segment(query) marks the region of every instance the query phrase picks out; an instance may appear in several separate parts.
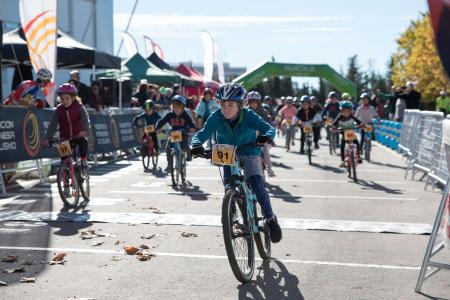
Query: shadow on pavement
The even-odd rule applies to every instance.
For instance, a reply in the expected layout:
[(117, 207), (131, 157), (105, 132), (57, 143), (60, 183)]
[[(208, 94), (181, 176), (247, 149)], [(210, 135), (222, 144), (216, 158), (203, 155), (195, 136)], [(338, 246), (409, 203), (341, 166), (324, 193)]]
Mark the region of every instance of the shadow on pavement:
[(369, 164), (377, 165), (381, 166), (385, 166), (389, 168), (394, 168), (399, 169), (406, 170), (406, 167), (392, 164), (388, 163), (383, 163), (371, 160), (370, 160)]
[(282, 262), (276, 259), (272, 259), (271, 261), (264, 261), (261, 266), (255, 280), (247, 284), (240, 285), (238, 288), (239, 292), (239, 299), (243, 300), (246, 299), (290, 299), (303, 300), (304, 298), (299, 288), (299, 281), (298, 277), (290, 273)]
[(285, 163), (275, 162), (277, 161), (272, 161), (272, 166), (275, 167), (287, 169), (293, 169), (293, 168), (289, 166), (284, 164)]
[(346, 172), (343, 168), (335, 167), (328, 165), (324, 165), (318, 164), (314, 162), (312, 162), (312, 166), (323, 170), (326, 171), (334, 172), (335, 173), (344, 173)]
[(278, 185), (273, 185), (268, 182), (267, 181), (265, 185), (270, 195), (271, 193), (270, 198), (279, 198), (286, 202), (295, 203), (301, 203), (300, 198), (302, 197), (292, 195), (292, 194), (287, 191), (283, 189)]
[(145, 172), (146, 173), (151, 174), (156, 177), (159, 178), (164, 178), (168, 176), (168, 173), (164, 171), (161, 167), (157, 167)]
[(449, 300), (450, 298), (445, 298), (437, 297), (427, 294), (423, 292), (418, 292), (417, 294), (421, 295), (428, 299), (439, 300)]
[[(70, 210), (64, 207), (63, 207), (58, 214), (56, 220), (52, 222), (49, 222), (49, 226), (60, 229), (54, 232), (55, 235), (64, 236), (68, 236), (77, 235), (80, 231), (82, 229), (89, 227), (94, 223), (86, 221), (90, 218), (89, 210), (79, 209), (81, 208)], [(77, 212), (81, 211), (81, 213)]]
[(176, 191), (181, 192), (181, 195), (188, 196), (193, 200), (198, 201), (204, 201), (208, 200), (208, 196), (211, 194), (205, 192), (200, 189), (200, 186), (196, 185), (193, 185), (190, 181), (186, 181), (185, 185), (180, 187), (176, 187), (172, 186), (172, 188)]
[(374, 181), (370, 181), (370, 182), (363, 180), (359, 179), (358, 182), (359, 186), (360, 185), (364, 187), (361, 189), (367, 190), (371, 190), (384, 191), (385, 193), (392, 194), (403, 194), (403, 191), (399, 189), (392, 189), (385, 186)]

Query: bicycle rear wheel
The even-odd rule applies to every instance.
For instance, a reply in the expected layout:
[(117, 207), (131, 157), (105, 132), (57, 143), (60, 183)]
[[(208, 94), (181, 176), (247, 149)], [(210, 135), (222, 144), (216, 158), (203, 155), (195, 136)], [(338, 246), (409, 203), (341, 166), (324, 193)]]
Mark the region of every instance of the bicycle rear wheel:
[(142, 163), (145, 171), (148, 171), (149, 169), (150, 161), (150, 157), (147, 155), (148, 151), (148, 147), (147, 145), (143, 147), (142, 153), (141, 158), (142, 156)]
[(152, 163), (154, 168), (156, 168), (158, 163), (158, 159), (159, 157), (155, 152), (151, 157)]
[(180, 176), (176, 161), (177, 157), (176, 153), (173, 149), (170, 155), (171, 155), (171, 165), (169, 166), (171, 173), (172, 186), (177, 186), (179, 182), (179, 178)]
[(222, 206), (222, 222), (224, 242), (230, 266), (237, 280), (243, 283), (249, 282), (252, 278), (255, 266), (255, 260), (253, 238), (253, 234), (250, 221), (248, 220), (246, 207), (241, 198), (236, 194), (234, 190), (228, 190), (225, 195)]
[(368, 139), (365, 141), (365, 145), (364, 149), (365, 148), (364, 152), (365, 156), (365, 160), (369, 162), (370, 161), (371, 147), (371, 141), (372, 140)]
[(90, 193), (90, 181), (89, 176), (88, 174), (84, 175), (82, 174), (79, 166), (76, 167), (76, 172), (78, 175), (78, 181), (80, 189), (81, 194), (84, 200), (87, 202), (89, 201)]
[(268, 226), (264, 217), (263, 216), (260, 205), (255, 201), (253, 205), (254, 205), (254, 217), (259, 229), (257, 233), (254, 233), (254, 238), (257, 249), (260, 256), (263, 260), (268, 260), (271, 256), (271, 247), (270, 232)]
[(312, 147), (311, 147), (312, 145), (310, 137), (307, 140), (307, 152), (309, 165), (312, 165)]
[(77, 177), (75, 173), (70, 171), (70, 167), (66, 163), (62, 162), (59, 168), (57, 175), (57, 184), (59, 193), (62, 200), (65, 206), (69, 208), (74, 208), (78, 205), (79, 199), (79, 187)]

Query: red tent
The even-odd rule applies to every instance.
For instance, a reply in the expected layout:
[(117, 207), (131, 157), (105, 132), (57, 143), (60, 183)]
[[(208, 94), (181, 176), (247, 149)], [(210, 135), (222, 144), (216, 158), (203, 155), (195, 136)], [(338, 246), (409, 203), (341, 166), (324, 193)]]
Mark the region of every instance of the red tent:
[(185, 87), (185, 92), (186, 96), (194, 96), (192, 95), (200, 96), (202, 95), (205, 88), (209, 88), (213, 90), (214, 94), (217, 89), (218, 89), (220, 85), (218, 82), (214, 81), (208, 82), (204, 82), (202, 74), (192, 67), (190, 67), (184, 64), (180, 64), (177, 68), (176, 71), (197, 81), (200, 81), (201, 83), (200, 87)]

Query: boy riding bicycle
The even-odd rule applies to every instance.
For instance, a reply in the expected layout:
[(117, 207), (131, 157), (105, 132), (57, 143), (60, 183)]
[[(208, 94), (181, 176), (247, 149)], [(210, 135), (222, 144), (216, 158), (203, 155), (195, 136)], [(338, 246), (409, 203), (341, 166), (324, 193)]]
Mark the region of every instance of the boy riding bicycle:
[(78, 145), (81, 162), (82, 172), (86, 173), (88, 167), (87, 160), (88, 145), (87, 132), (89, 129), (89, 117), (85, 108), (77, 99), (77, 89), (69, 83), (65, 83), (57, 89), (57, 94), (62, 102), (56, 108), (54, 112), (43, 143), (43, 147), (49, 145), (49, 141), (53, 136), (59, 124), (60, 138), (62, 140), (69, 140), (71, 145)]
[[(171, 99), (171, 106), (172, 110), (165, 116), (157, 122), (156, 126), (155, 131), (160, 132), (162, 127), (167, 123), (171, 126), (172, 130), (176, 131), (179, 130), (186, 130), (192, 133), (195, 132), (196, 128), (189, 114), (185, 110), (186, 100), (183, 96), (177, 95)], [(186, 132), (183, 132), (181, 146), (182, 150), (186, 152), (188, 156), (187, 160), (190, 161), (192, 159), (190, 153), (188, 138)], [(172, 166), (171, 155), (170, 155), (172, 143), (168, 140), (166, 147), (167, 158), (169, 166)], [(168, 166), (167, 170), (170, 171)]]
[[(375, 118), (379, 119), (378, 113), (372, 105), (370, 105), (370, 97), (368, 93), (362, 93), (360, 97), (361, 101), (362, 99), (362, 103), (357, 109), (355, 115), (362, 123), (372, 125), (373, 123), (373, 119)], [(361, 147), (360, 152), (362, 152), (361, 149), (362, 150), (364, 146), (366, 130), (363, 127), (361, 130), (361, 138), (360, 147)]]
[[(155, 110), (155, 103), (151, 100), (147, 100), (144, 102), (143, 109), (144, 107), (144, 112), (138, 115), (134, 120), (134, 124), (140, 120), (144, 120), (146, 126), (150, 126), (151, 125), (156, 126), (156, 124), (161, 118), (161, 117)], [(151, 138), (153, 140), (154, 148), (157, 156), (159, 153), (159, 148), (157, 136), (156, 131), (154, 131), (149, 134)], [(144, 148), (143, 146), (142, 151), (144, 151), (145, 147)], [(142, 152), (142, 156), (146, 153)], [(145, 133), (144, 135), (143, 139), (144, 137), (145, 139)]]
[[(340, 104), (341, 113), (338, 115), (333, 124), (334, 128), (341, 128), (345, 130), (347, 128), (354, 128), (354, 124), (362, 125), (362, 122), (352, 114), (353, 104), (349, 101), (342, 101)], [(342, 132), (342, 135), (340, 147), (341, 163), (340, 167), (345, 167), (345, 146), (346, 142), (344, 138), (344, 132)], [(357, 159), (358, 163), (362, 163), (360, 155), (360, 150), (359, 143), (357, 139), (352, 142), (357, 145), (358, 152)]]
[[(243, 108), (243, 103), (246, 95), (246, 91), (240, 84), (224, 84), (217, 92), (216, 97), (220, 101), (221, 109), (215, 112), (210, 116), (201, 130), (195, 134), (192, 140), (192, 156), (201, 155), (205, 152), (202, 144), (206, 142), (213, 132), (217, 135), (217, 144), (227, 144), (235, 146), (245, 145), (254, 143), (261, 144), (271, 143), (275, 135), (275, 129), (254, 112), (250, 109)], [(260, 160), (261, 149), (257, 147), (253, 147), (237, 152), (237, 156), (243, 165), (244, 175), (262, 208), (265, 217), (270, 230), (270, 234), (272, 242), (276, 243), (280, 241), (282, 237), (282, 233), (276, 216), (273, 212), (269, 196), (265, 188), (263, 177), (263, 172)], [(224, 176), (225, 182), (229, 181), (231, 174), (231, 170), (229, 166), (224, 166)], [(260, 133), (256, 137), (256, 131)]]

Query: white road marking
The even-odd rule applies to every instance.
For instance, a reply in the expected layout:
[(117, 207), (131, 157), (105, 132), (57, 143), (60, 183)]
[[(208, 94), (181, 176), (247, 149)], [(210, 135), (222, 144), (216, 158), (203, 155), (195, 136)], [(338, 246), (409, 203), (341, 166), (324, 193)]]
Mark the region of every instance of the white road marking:
[(164, 181), (148, 182), (144, 182), (140, 181), (142, 182), (138, 182), (130, 185), (133, 187), (140, 187), (144, 188), (159, 187), (163, 186), (168, 184), (168, 182)]
[[(315, 179), (305, 179), (301, 178), (297, 179), (286, 179), (282, 178), (266, 177), (266, 181), (271, 182), (296, 182), (300, 184), (303, 183), (347, 183), (351, 182), (351, 179), (345, 180), (337, 180)], [(215, 180), (221, 181), (221, 177), (189, 177), (188, 175), (187, 179), (190, 180), (202, 180), (217, 181)], [(370, 180), (372, 181), (376, 184), (407, 184), (407, 182), (405, 181), (378, 181)]]
[[(375, 200), (385, 200), (408, 201), (417, 201), (419, 198), (403, 197), (388, 197), (366, 196), (355, 196), (333, 195), (317, 195), (295, 194), (277, 194), (269, 193), (269, 196), (276, 198), (311, 198), (334, 199), (342, 199)], [(149, 195), (154, 194), (193, 195), (206, 195), (202, 192), (164, 191), (157, 191), (135, 190), (112, 190), (107, 193), (114, 194), (147, 194)], [(206, 194), (213, 195), (223, 196), (225, 194), (222, 192), (206, 192)]]
[[(312, 168), (293, 168), (289, 167), (289, 168), (278, 167), (274, 165), (272, 168), (275, 170), (297, 171), (304, 171), (309, 173), (314, 172), (324, 172), (328, 173), (331, 171), (327, 170), (324, 170), (311, 167)], [(401, 169), (398, 170), (380, 169), (357, 169), (357, 173), (401, 173), (405, 171)], [(218, 168), (215, 166), (188, 166), (188, 170), (193, 169), (205, 169)], [(346, 172), (343, 168), (341, 174), (345, 174)]]
[[(309, 265), (320, 265), (341, 267), (364, 268), (370, 268), (392, 270), (409, 270), (414, 271), (421, 270), (419, 266), (384, 265), (380, 264), (347, 263), (340, 262), (318, 261), (303, 260), (287, 259), (289, 260), (280, 259), (279, 261), (283, 263), (308, 264)], [(111, 250), (93, 249), (69, 248), (64, 248), (50, 247), (46, 248), (42, 247), (28, 247), (6, 246), (0, 246), (0, 250), (12, 250), (35, 251), (81, 253), (102, 254), (125, 255), (124, 251)], [(154, 252), (156, 256), (167, 257), (188, 258), (205, 259), (228, 260), (227, 256), (221, 255), (212, 255), (196, 254), (178, 253)], [(263, 261), (259, 258), (254, 258), (258, 261)]]
[[(96, 222), (118, 224), (148, 224), (171, 225), (196, 226), (208, 226), (221, 227), (221, 216), (217, 215), (202, 215), (168, 214), (132, 213), (105, 212), (74, 213), (62, 212), (33, 212), (31, 213), (20, 210), (14, 211), (0, 212), (0, 221), (4, 221), (57, 222)], [(429, 234), (431, 231), (431, 224), (409, 223), (378, 222), (360, 221), (336, 220), (303, 219), (293, 218), (279, 218), (280, 226), (285, 229), (304, 230), (320, 230), (350, 232), (364, 232), (379, 233), (384, 232), (404, 234)]]

